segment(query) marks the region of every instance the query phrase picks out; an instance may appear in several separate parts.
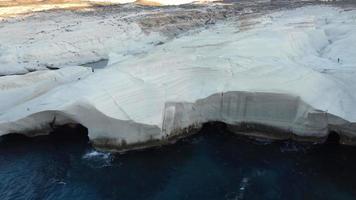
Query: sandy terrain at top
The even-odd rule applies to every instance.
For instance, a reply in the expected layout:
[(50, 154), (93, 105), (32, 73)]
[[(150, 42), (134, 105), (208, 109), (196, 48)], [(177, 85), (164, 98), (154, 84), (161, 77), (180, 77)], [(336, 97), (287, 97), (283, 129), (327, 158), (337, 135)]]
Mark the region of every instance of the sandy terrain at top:
[(81, 0), (0, 0), (0, 6), (13, 6), (17, 5), (34, 4), (48, 4), (69, 3), (73, 3), (84, 2)]
[(89, 2), (80, 0), (10, 0), (0, 0), (0, 18), (13, 17), (19, 15), (21, 15), (35, 12), (42, 11), (57, 9), (80, 9), (92, 7), (93, 5), (97, 5), (98, 3), (93, 4), (93, 2)]

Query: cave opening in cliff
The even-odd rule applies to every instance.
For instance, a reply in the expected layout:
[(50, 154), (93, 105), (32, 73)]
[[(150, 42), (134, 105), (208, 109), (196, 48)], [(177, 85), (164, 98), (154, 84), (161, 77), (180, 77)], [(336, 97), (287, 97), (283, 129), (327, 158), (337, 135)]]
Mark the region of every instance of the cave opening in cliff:
[(54, 139), (65, 141), (63, 140), (70, 141), (89, 141), (88, 133), (88, 129), (82, 125), (80, 124), (66, 124), (64, 125), (58, 126), (53, 129), (54, 130), (50, 132), (49, 136)]
[(48, 132), (35, 131), (31, 132), (23, 133), (12, 133), (0, 136), (0, 149), (5, 148), (12, 147), (20, 151), (30, 147), (34, 151), (41, 151), (45, 148), (52, 147), (56, 148), (49, 148), (54, 151), (61, 151), (68, 148), (73, 149), (74, 147), (78, 149), (82, 149), (89, 148), (90, 144), (89, 141), (88, 132), (87, 128), (79, 124), (66, 124), (63, 125), (52, 127), (52, 131)]
[(340, 135), (335, 131), (330, 131), (327, 138), (325, 142), (326, 144), (330, 144), (335, 145), (340, 144)]
[(210, 132), (206, 130), (214, 130), (214, 131), (219, 133), (221, 132), (225, 132), (223, 133), (229, 132), (227, 128), (227, 124), (223, 122), (215, 121), (210, 122), (204, 123), (200, 131), (198, 132)]

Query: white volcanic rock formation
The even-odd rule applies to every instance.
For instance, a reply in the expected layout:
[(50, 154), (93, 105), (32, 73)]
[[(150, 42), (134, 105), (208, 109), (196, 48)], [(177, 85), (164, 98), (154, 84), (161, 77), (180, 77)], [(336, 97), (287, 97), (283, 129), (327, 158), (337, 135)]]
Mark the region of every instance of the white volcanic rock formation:
[[(240, 19), (234, 18), (199, 31), (189, 32), (180, 37), (169, 40), (157, 33), (141, 38), (139, 28), (135, 33), (116, 32), (109, 43), (100, 36), (111, 37), (100, 29), (93, 35), (83, 34), (83, 31), (73, 31), (71, 37), (64, 35), (67, 43), (78, 41), (76, 46), (68, 45), (65, 49), (54, 46), (50, 49), (47, 42), (34, 41), (34, 45), (28, 45), (26, 51), (32, 52), (29, 62), (44, 61), (46, 56), (59, 66), (63, 59), (74, 58), (73, 63), (78, 62), (75, 57), (66, 56), (66, 52), (72, 48), (77, 49), (79, 54), (90, 57), (90, 51), (97, 51), (109, 57), (109, 65), (103, 69), (94, 69), (78, 66), (69, 66), (53, 71), (39, 71), (22, 75), (0, 76), (0, 135), (11, 133), (23, 133), (30, 134), (48, 130), (55, 124), (79, 123), (88, 128), (89, 137), (96, 146), (104, 148), (123, 148), (153, 141), (160, 141), (181, 136), (190, 130), (199, 129), (203, 123), (217, 121), (227, 123), (232, 131), (248, 134), (278, 138), (291, 138), (317, 140), (325, 138), (330, 131), (338, 132), (343, 143), (353, 143), (356, 136), (356, 78), (356, 11), (324, 6), (312, 6), (291, 10), (280, 11), (255, 18)], [(14, 56), (18, 52), (0, 54), (0, 63), (11, 62), (5, 56)], [(10, 65), (1, 64), (2, 74), (12, 70)], [(166, 41), (155, 45), (147, 45), (148, 41)], [(81, 24), (89, 23), (92, 19), (83, 17)], [(97, 27), (85, 26), (85, 31), (89, 32)], [(15, 24), (7, 29), (15, 31)], [(147, 51), (137, 52), (145, 47)], [(52, 34), (59, 34), (54, 29)], [(131, 45), (121, 46), (127, 42)], [(104, 24), (109, 21), (102, 19)], [(134, 41), (128, 41), (137, 36)], [(133, 51), (123, 51), (128, 48)]]

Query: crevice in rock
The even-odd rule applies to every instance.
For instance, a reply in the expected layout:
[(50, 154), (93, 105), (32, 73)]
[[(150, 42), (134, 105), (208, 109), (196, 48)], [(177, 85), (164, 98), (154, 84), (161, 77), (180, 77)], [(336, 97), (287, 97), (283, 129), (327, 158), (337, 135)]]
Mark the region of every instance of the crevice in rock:
[(82, 64), (82, 66), (87, 67), (94, 69), (101, 69), (105, 68), (108, 64), (109, 60), (107, 59), (101, 59), (93, 62), (89, 62), (84, 64)]

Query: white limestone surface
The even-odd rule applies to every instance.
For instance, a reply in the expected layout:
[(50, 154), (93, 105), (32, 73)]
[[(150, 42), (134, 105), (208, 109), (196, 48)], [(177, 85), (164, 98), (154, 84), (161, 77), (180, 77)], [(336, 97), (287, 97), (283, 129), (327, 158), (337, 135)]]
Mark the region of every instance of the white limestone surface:
[[(88, 128), (90, 139), (113, 145), (142, 143), (155, 139), (161, 139), (191, 126), (199, 127), (203, 123), (209, 121), (221, 121), (231, 124), (247, 122), (276, 126), (301, 136), (313, 136), (322, 137), (327, 135), (329, 122), (326, 113), (337, 116), (343, 123), (356, 122), (356, 47), (356, 11), (324, 6), (312, 6), (291, 10), (280, 11), (257, 18), (244, 20), (235, 19), (219, 23), (212, 27), (193, 33), (188, 33), (181, 37), (153, 47), (146, 54), (131, 54), (123, 60), (120, 53), (109, 53), (110, 65), (105, 68), (92, 72), (82, 67), (72, 67), (51, 71), (35, 72), (24, 75), (0, 77), (0, 135), (15, 132), (25, 133), (31, 130), (49, 128), (49, 123), (63, 124), (71, 122), (79, 123)], [(115, 46), (106, 47), (104, 42), (99, 47), (94, 43), (87, 43), (86, 47), (92, 50), (97, 48), (115, 49)], [(66, 37), (65, 41), (82, 39), (86, 42), (86, 36), (78, 35), (78, 37)], [(135, 44), (137, 49), (146, 45), (141, 40)], [(57, 63), (68, 62), (68, 57), (62, 56)], [(47, 47), (48, 43), (36, 41), (39, 46)], [(43, 58), (44, 52), (39, 51), (35, 56)], [(35, 51), (35, 46), (29, 45), (27, 49)], [(230, 93), (238, 90), (245, 93)], [(356, 132), (351, 132), (351, 136), (356, 136)], [(16, 55), (8, 52), (7, 56)], [(85, 53), (87, 48), (81, 48)], [(122, 36), (118, 33), (117, 39)]]
[(123, 18), (128, 16), (119, 14), (106, 16), (95, 15), (85, 16), (76, 15), (68, 11), (63, 11), (58, 13), (39, 13), (38, 15), (22, 19), (11, 19), (4, 23), (0, 27), (0, 75), (23, 74), (27, 73), (31, 71), (42, 70), (49, 68), (60, 68), (73, 65), (78, 65), (99, 60), (108, 58), (110, 53), (116, 53), (122, 55), (140, 54), (150, 49), (155, 43), (166, 40), (166, 38), (155, 33), (146, 34), (137, 24)]

